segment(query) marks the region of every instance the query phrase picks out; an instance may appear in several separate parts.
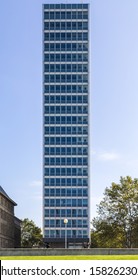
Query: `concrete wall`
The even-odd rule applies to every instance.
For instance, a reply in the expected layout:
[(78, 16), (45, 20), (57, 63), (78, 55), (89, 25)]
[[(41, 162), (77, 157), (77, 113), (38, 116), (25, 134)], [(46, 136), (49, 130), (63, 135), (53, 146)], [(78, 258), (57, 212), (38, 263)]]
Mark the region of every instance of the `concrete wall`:
[(52, 249), (36, 248), (32, 249), (28, 248), (24, 249), (26, 248), (17, 249), (19, 248), (14, 249), (8, 248), (10, 249), (0, 249), (0, 256), (55, 256), (62, 255), (60, 256), (69, 255), (138, 255), (138, 248), (126, 249), (113, 249), (115, 248), (107, 249), (94, 248), (90, 249)]

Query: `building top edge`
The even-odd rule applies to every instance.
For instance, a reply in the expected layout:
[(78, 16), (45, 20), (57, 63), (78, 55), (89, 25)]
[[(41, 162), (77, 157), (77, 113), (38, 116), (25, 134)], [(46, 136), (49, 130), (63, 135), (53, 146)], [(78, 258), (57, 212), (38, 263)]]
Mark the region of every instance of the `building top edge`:
[(1, 186), (0, 187), (0, 194), (7, 198), (14, 206), (18, 206), (17, 205), (7, 194)]
[(76, 3), (69, 3), (71, 4), (63, 3), (57, 3), (59, 4), (53, 3), (54, 4), (48, 3), (50, 4), (43, 4), (44, 9), (87, 9), (89, 7), (89, 3), (80, 3), (82, 4)]

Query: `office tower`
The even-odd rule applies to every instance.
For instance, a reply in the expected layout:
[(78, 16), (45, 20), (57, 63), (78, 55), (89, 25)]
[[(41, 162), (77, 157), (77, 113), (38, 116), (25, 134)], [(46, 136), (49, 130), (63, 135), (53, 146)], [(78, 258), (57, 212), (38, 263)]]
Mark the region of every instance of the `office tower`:
[[(44, 182), (43, 190), (44, 202), (43, 206), (44, 210), (44, 236), (46, 241), (57, 246), (64, 246), (64, 241), (67, 234), (68, 248), (72, 244), (82, 244), (89, 241), (89, 174), (88, 149), (89, 145), (88, 136), (88, 107), (89, 85), (89, 69), (88, 54), (89, 42), (88, 35), (89, 4), (65, 4), (44, 4), (43, 7), (43, 71), (43, 91), (44, 135), (43, 172)], [(67, 224), (63, 223), (65, 218), (68, 220)]]

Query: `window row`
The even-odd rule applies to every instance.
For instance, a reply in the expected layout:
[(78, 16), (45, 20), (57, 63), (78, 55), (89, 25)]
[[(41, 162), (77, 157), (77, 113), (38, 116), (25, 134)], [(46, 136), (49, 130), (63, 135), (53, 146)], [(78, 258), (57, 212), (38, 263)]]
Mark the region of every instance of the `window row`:
[(45, 209), (44, 215), (46, 216), (44, 217), (63, 217), (61, 218), (68, 217), (88, 217), (87, 209)]
[(47, 176), (87, 176), (88, 174), (88, 169), (86, 168), (77, 168), (71, 167), (73, 168), (45, 168), (44, 171), (44, 175)]
[(47, 114), (87, 114), (88, 112), (88, 106), (44, 106), (44, 113)]
[(84, 53), (76, 53), (78, 54), (71, 53), (73, 54), (69, 53), (53, 53), (51, 54), (44, 54), (44, 61), (47, 62), (83, 62), (88, 61), (88, 54)]
[(47, 156), (44, 160), (44, 164), (47, 165), (86, 165), (87, 167), (88, 163), (88, 158), (86, 157), (72, 157), (74, 158), (68, 157), (60, 157), (62, 158), (56, 157), (56, 158), (54, 157), (50, 158), (52, 157), (48, 158), (50, 157), (47, 158)]
[(66, 52), (71, 51), (69, 52), (74, 51), (88, 51), (88, 44), (86, 43), (44, 43), (44, 51), (50, 51), (54, 52), (54, 51), (58, 52), (56, 51)]
[(88, 159), (86, 157), (82, 158), (83, 157), (75, 158), (77, 157), (73, 158), (62, 158), (56, 157), (58, 158), (53, 157), (55, 158), (45, 158), (44, 163), (46, 165), (88, 165)]
[[(78, 238), (76, 237), (80, 238), (82, 237), (83, 238), (88, 238), (87, 230), (68, 230), (66, 231), (67, 237)], [(63, 237), (61, 238), (65, 237), (65, 230), (59, 230), (56, 229), (52, 230), (45, 230), (45, 236), (46, 238), (50, 238), (54, 237), (54, 238), (58, 237), (56, 238)]]
[(72, 75), (68, 74), (69, 75), (61, 74), (62, 75), (56, 74), (57, 75), (52, 74), (54, 75), (44, 75), (44, 83), (56, 83), (54, 82), (59, 83), (80, 83), (84, 82), (82, 83), (87, 83), (88, 81), (88, 75), (76, 74)]
[(51, 96), (45, 95), (44, 98), (44, 102), (47, 103), (60, 103), (58, 104), (63, 103), (88, 103), (88, 96), (86, 95), (72, 95), (74, 96), (70, 95), (49, 95)]
[(88, 9), (88, 4), (44, 4), (44, 9)]
[(88, 72), (88, 64), (44, 64), (44, 72), (72, 72), (70, 73), (75, 72), (75, 73), (78, 72)]
[(88, 124), (88, 117), (80, 116), (58, 116), (60, 117), (56, 116), (45, 116), (44, 120), (45, 122), (45, 124)]
[[(87, 220), (81, 219), (76, 219), (78, 220), (74, 219), (75, 220), (68, 219), (67, 228), (74, 227), (72, 228), (77, 227), (83, 227), (83, 228), (87, 227)], [(65, 227), (64, 220), (56, 219), (45, 219), (45, 227), (63, 227), (63, 228)]]
[(88, 86), (84, 85), (44, 85), (44, 92), (45, 94), (54, 93), (76, 93), (74, 94), (79, 93), (88, 93)]
[(77, 157), (79, 158), (75, 157), (71, 158), (72, 157), (60, 157), (62, 158), (56, 157), (57, 158), (53, 157), (51, 158), (47, 157), (49, 158), (46, 157), (44, 160), (44, 164), (47, 165), (64, 165), (62, 166), (67, 165), (85, 165), (83, 166), (87, 165), (86, 166), (88, 165), (88, 161), (87, 157)]
[(47, 134), (56, 134), (56, 135), (60, 134), (64, 135), (65, 134), (80, 134), (87, 135), (88, 133), (88, 127), (86, 126), (68, 126), (66, 127), (62, 126), (64, 127), (56, 126), (58, 127), (52, 126), (53, 127), (46, 126), (44, 129), (44, 133)]
[(63, 11), (64, 12), (56, 11), (52, 11), (50, 12), (44, 12), (44, 20), (59, 19), (88, 19), (88, 11)]
[(88, 199), (45, 199), (45, 207), (88, 207)]
[(88, 143), (88, 138), (86, 137), (45, 137), (44, 141), (45, 145), (87, 145)]
[(63, 22), (57, 21), (57, 22), (52, 21), (50, 22), (44, 22), (44, 29), (47, 30), (88, 30), (88, 22), (86, 21), (82, 22), (82, 21), (77, 22), (75, 21), (70, 22), (72, 21)]
[(88, 41), (88, 32), (61, 32), (63, 33), (58, 32), (54, 32), (48, 33), (50, 32), (45, 32), (44, 35), (44, 41)]
[(86, 147), (45, 147), (44, 150), (45, 155), (88, 155), (88, 148)]
[(64, 186), (62, 187), (69, 186), (74, 186), (87, 187), (88, 185), (88, 180), (85, 178), (45, 178), (45, 186), (51, 186), (55, 187), (56, 186)]
[(70, 188), (45, 188), (44, 195), (47, 196), (66, 196), (64, 197), (69, 196), (77, 196), (81, 197), (84, 196), (82, 197), (86, 196), (87, 198), (88, 194), (88, 190), (87, 189), (77, 188), (78, 189)]

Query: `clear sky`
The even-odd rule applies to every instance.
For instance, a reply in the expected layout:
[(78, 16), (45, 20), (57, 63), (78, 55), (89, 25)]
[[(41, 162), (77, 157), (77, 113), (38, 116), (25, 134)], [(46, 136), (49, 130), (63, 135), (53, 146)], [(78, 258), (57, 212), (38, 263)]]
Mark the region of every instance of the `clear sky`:
[[(0, 7), (0, 184), (12, 199), (16, 201), (18, 205), (16, 208), (15, 214), (22, 219), (26, 217), (35, 221), (41, 227), (42, 215), (42, 3), (58, 3), (61, 1), (23, 0), (1, 0)], [(91, 66), (91, 114), (90, 118), (91, 122), (91, 190), (91, 217), (96, 216), (96, 204), (101, 200), (105, 188), (110, 186), (113, 181), (118, 183), (121, 176), (127, 176), (138, 177), (138, 0), (92, 0), (91, 2)], [(72, 1), (66, 1), (66, 3), (81, 2), (85, 3), (89, 1)]]

